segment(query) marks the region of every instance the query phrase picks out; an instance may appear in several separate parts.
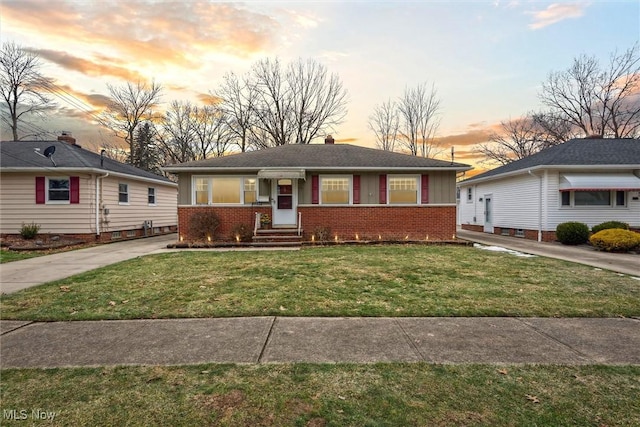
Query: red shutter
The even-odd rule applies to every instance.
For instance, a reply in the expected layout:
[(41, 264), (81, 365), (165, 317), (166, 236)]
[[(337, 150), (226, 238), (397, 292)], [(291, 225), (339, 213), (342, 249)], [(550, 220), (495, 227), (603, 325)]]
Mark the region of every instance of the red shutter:
[(318, 204), (319, 202), (319, 179), (318, 175), (312, 175), (312, 204)]
[(424, 204), (428, 204), (429, 202), (429, 176), (427, 175), (422, 175), (421, 178), (421, 203)]
[(79, 198), (80, 200), (79, 191), (79, 177), (75, 176), (71, 176), (70, 179), (70, 203), (73, 204), (79, 204)]
[(383, 174), (379, 176), (379, 203), (382, 204), (386, 204), (387, 202), (387, 174)]
[(353, 204), (360, 204), (360, 175), (353, 175)]
[(40, 177), (36, 176), (35, 179), (36, 204), (45, 204), (46, 197), (45, 188), (45, 177)]

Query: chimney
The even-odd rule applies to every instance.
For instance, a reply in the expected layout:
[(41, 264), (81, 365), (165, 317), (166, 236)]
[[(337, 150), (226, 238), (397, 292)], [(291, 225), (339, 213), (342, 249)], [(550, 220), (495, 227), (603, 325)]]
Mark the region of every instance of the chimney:
[(62, 131), (60, 136), (57, 137), (57, 140), (66, 142), (72, 145), (76, 145), (76, 139), (72, 137), (72, 133), (67, 131)]
[(325, 139), (325, 144), (334, 144), (335, 140), (334, 139), (331, 135), (327, 135)]

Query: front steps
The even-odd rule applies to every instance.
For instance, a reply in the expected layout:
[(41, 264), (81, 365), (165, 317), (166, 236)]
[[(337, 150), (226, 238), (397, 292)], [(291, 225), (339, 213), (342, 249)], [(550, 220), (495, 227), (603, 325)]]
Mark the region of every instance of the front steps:
[(298, 235), (298, 228), (274, 228), (272, 229), (258, 229), (256, 235), (253, 236), (252, 242), (252, 246), (294, 247), (298, 246), (302, 246), (302, 235)]

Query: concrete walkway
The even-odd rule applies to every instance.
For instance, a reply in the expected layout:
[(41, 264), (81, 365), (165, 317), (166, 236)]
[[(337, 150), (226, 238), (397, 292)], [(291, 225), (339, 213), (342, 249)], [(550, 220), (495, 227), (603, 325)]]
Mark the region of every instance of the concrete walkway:
[(640, 255), (636, 254), (610, 253), (598, 251), (587, 245), (569, 246), (558, 243), (540, 242), (525, 239), (458, 229), (457, 238), (492, 246), (498, 246), (530, 254), (565, 260), (634, 276), (640, 276)]
[(324, 363), (347, 362), (359, 363), (390, 362), (468, 363), (581, 365), (588, 364), (625, 364), (640, 365), (640, 320), (619, 318), (609, 319), (507, 318), (321, 318), (250, 317), (232, 318), (31, 323), (1, 320), (0, 368), (136, 365), (174, 365), (208, 363), (288, 363), (301, 362)]

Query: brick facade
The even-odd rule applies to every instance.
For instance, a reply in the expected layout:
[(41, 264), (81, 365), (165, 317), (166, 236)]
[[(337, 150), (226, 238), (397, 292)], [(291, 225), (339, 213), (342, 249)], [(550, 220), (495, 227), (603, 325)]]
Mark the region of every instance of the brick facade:
[[(494, 234), (528, 239), (529, 240), (538, 240), (538, 230), (525, 229), (523, 230), (524, 236), (516, 236), (516, 230), (512, 228), (504, 228), (505, 234), (503, 234), (503, 228), (499, 227), (494, 227)], [(542, 231), (542, 241), (547, 242), (552, 242), (556, 241), (555, 231)], [(461, 229), (478, 232), (483, 232), (484, 230), (483, 226), (479, 225), (466, 224), (462, 224)]]
[[(342, 207), (310, 206), (306, 205), (297, 207), (302, 219), (302, 227), (305, 240), (311, 240), (315, 233), (323, 229), (330, 231), (331, 239), (346, 240), (433, 240), (438, 241), (453, 240), (456, 232), (456, 206), (346, 206)], [(189, 232), (189, 218), (195, 212), (209, 211), (215, 213), (220, 219), (221, 224), (214, 239), (224, 241), (233, 240), (232, 231), (236, 226), (243, 224), (253, 229), (256, 212), (271, 214), (271, 207), (241, 206), (235, 207), (183, 206), (178, 208), (178, 231), (181, 239), (188, 241), (194, 240)]]

